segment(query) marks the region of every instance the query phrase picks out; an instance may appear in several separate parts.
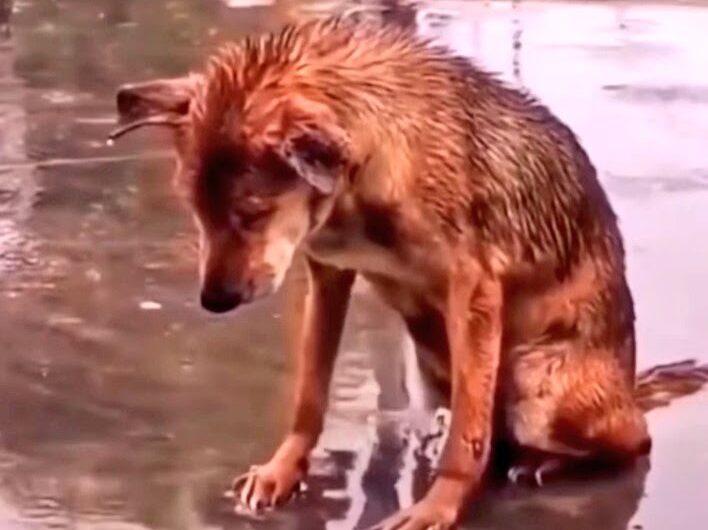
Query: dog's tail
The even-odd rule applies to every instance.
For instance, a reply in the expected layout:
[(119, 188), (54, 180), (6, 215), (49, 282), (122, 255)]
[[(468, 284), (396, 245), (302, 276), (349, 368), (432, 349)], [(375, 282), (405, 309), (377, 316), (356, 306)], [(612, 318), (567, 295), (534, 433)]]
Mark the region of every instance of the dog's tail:
[(699, 364), (694, 360), (686, 360), (678, 362), (658, 365), (641, 372), (637, 375), (635, 391), (636, 400), (642, 411), (646, 412), (669, 405), (676, 398), (690, 395), (698, 391), (708, 383), (708, 364)]

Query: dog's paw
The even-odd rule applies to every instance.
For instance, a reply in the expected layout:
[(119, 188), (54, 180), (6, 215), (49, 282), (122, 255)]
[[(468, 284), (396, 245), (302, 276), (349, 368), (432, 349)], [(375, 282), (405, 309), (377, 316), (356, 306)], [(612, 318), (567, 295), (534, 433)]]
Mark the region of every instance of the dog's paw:
[(306, 472), (306, 466), (281, 462), (271, 462), (258, 466), (252, 466), (248, 472), (236, 478), (233, 482), (231, 490), (226, 495), (233, 498), (235, 503), (235, 509), (239, 511), (246, 510), (257, 514), (283, 504), (295, 494), (301, 492), (301, 485)]

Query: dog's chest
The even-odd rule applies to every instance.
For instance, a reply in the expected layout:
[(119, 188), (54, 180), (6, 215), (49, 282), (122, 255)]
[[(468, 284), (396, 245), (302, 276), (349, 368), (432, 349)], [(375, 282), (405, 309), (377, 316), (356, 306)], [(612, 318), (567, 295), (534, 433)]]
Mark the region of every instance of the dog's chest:
[(393, 275), (407, 274), (407, 265), (401, 257), (405, 249), (405, 242), (400, 226), (400, 219), (387, 208), (372, 206), (352, 198), (344, 198), (334, 205), (327, 217), (314, 232), (309, 235), (305, 241), (308, 252), (317, 260), (341, 268), (353, 269), (360, 272)]
[(414, 204), (387, 206), (377, 202), (348, 197), (338, 201), (318, 228), (306, 238), (306, 248), (315, 259), (339, 268), (352, 269), (366, 275), (372, 275), (405, 285), (417, 290), (427, 291), (437, 283), (439, 266), (434, 247), (434, 238), (427, 237), (427, 227), (416, 221)]
[(325, 226), (309, 237), (306, 242), (308, 252), (319, 261), (339, 268), (357, 270), (358, 272), (376, 274), (394, 278), (410, 276), (413, 272), (409, 264), (402, 259), (400, 249), (395, 246), (387, 247), (368, 237), (362, 231), (342, 229), (333, 229)]

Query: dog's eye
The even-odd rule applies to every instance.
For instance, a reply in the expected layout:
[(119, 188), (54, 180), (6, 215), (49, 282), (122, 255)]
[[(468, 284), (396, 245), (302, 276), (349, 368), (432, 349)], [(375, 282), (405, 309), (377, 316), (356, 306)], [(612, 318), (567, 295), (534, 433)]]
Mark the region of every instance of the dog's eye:
[(232, 214), (231, 219), (232, 225), (247, 230), (253, 230), (258, 228), (261, 222), (265, 220), (272, 211), (271, 205), (263, 199), (258, 197), (250, 197), (241, 201), (238, 206)]
[(256, 210), (260, 210), (266, 207), (266, 202), (263, 198), (255, 196), (251, 196), (243, 201), (244, 207), (247, 209)]

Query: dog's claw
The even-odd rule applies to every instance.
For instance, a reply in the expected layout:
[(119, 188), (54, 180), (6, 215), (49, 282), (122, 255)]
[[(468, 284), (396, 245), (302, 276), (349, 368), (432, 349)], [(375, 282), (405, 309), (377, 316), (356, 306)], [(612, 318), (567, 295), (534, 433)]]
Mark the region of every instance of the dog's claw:
[(507, 474), (509, 480), (513, 485), (518, 486), (522, 479), (528, 479), (536, 485), (541, 487), (543, 484), (543, 473), (541, 469), (530, 465), (518, 465), (510, 468)]
[(261, 521), (265, 519), (265, 516), (260, 512), (255, 512), (246, 507), (239, 503), (236, 503), (233, 508), (233, 512), (238, 515), (256, 521)]
[(276, 464), (269, 463), (261, 466), (252, 466), (247, 473), (242, 474), (233, 479), (230, 491), (223, 495), (234, 503), (236, 513), (262, 516), (264, 512), (269, 511), (303, 491), (303, 485), (302, 480), (304, 473), (302, 469), (293, 469), (289, 467), (282, 467)]
[(538, 487), (542, 487), (544, 486), (544, 482), (543, 478), (544, 472), (543, 466), (541, 466), (535, 471), (534, 476), (535, 482)]
[(248, 479), (255, 470), (256, 466), (251, 466), (248, 472), (242, 474), (233, 479), (231, 486), (230, 492), (235, 496), (235, 491), (241, 488), (241, 487)]
[(253, 468), (250, 471), (242, 474), (233, 479), (230, 488), (224, 491), (222, 495), (224, 499), (236, 499), (237, 495), (237, 491), (239, 491), (246, 482), (253, 471)]
[(521, 479), (525, 477), (533, 484), (538, 487), (543, 487), (545, 484), (545, 476), (549, 473), (557, 471), (563, 467), (563, 461), (559, 459), (549, 459), (538, 465), (530, 464), (522, 464), (511, 467), (508, 471), (507, 476), (509, 481), (514, 485), (518, 485)]
[(521, 475), (525, 472), (526, 468), (523, 466), (513, 466), (508, 469), (507, 476), (508, 480), (514, 485), (518, 485), (519, 479)]

